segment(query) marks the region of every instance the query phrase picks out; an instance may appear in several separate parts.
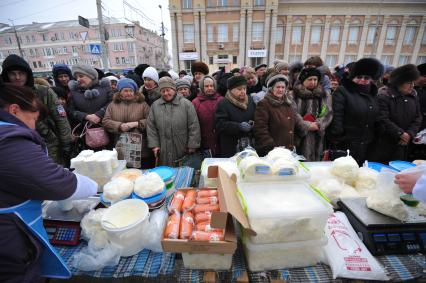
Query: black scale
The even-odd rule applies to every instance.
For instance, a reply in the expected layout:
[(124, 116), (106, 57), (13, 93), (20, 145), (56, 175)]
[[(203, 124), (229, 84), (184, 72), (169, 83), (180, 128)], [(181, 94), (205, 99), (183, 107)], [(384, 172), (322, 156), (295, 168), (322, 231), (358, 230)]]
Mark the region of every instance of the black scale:
[(426, 222), (418, 223), (405, 223), (370, 209), (366, 205), (366, 198), (354, 198), (352, 199), (342, 199), (338, 204), (347, 217), (360, 238), (364, 243), (370, 252), (374, 255), (401, 254), (422, 253), (426, 252)]

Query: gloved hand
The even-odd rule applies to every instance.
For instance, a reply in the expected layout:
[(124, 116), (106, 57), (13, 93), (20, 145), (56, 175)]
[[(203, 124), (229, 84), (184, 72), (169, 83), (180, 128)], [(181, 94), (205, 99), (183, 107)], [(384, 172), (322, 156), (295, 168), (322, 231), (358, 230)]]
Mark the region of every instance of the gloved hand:
[(252, 128), (252, 124), (251, 126), (248, 122), (241, 122), (239, 125), (239, 129), (244, 132), (250, 132)]

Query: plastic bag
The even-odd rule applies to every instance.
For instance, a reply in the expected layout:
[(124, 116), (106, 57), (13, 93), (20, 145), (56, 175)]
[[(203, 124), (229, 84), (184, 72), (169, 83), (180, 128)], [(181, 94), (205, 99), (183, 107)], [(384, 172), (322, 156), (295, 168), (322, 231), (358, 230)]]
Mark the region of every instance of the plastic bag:
[(120, 259), (121, 255), (121, 249), (119, 246), (109, 243), (101, 249), (94, 249), (90, 246), (84, 248), (77, 253), (72, 256), (71, 266), (80, 270), (85, 271), (93, 271), (101, 269), (107, 266), (113, 266), (117, 265)]
[(144, 248), (148, 249), (154, 252), (163, 252), (162, 245), (161, 247), (161, 242), (168, 215), (167, 210), (163, 209), (158, 209), (151, 212), (149, 220), (148, 230), (144, 235), (146, 243)]
[(328, 219), (325, 231), (328, 241), (327, 245), (324, 247), (324, 251), (326, 262), (331, 268), (334, 280), (339, 277), (368, 280), (389, 280), (383, 269), (378, 262), (367, 249), (355, 232), (344, 213), (338, 212), (334, 212)]

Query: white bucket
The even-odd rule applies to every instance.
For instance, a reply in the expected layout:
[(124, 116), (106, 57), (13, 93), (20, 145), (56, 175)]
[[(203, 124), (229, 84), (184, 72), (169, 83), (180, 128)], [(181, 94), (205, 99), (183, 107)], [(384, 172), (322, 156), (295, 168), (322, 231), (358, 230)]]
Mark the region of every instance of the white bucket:
[(144, 241), (141, 240), (141, 235), (146, 231), (149, 224), (149, 207), (143, 200), (137, 199), (125, 199), (109, 207), (102, 217), (101, 222), (102, 228), (106, 230), (109, 240), (113, 243), (119, 245), (122, 249), (121, 256), (131, 256), (136, 254), (144, 248)]

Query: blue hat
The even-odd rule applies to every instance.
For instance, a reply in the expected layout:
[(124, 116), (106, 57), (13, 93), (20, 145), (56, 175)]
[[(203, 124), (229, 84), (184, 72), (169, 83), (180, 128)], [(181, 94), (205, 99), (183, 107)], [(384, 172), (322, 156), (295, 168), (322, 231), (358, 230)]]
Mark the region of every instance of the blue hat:
[(117, 88), (120, 92), (123, 88), (132, 88), (136, 93), (137, 89), (137, 84), (131, 79), (127, 78), (123, 78), (119, 80), (118, 81)]

